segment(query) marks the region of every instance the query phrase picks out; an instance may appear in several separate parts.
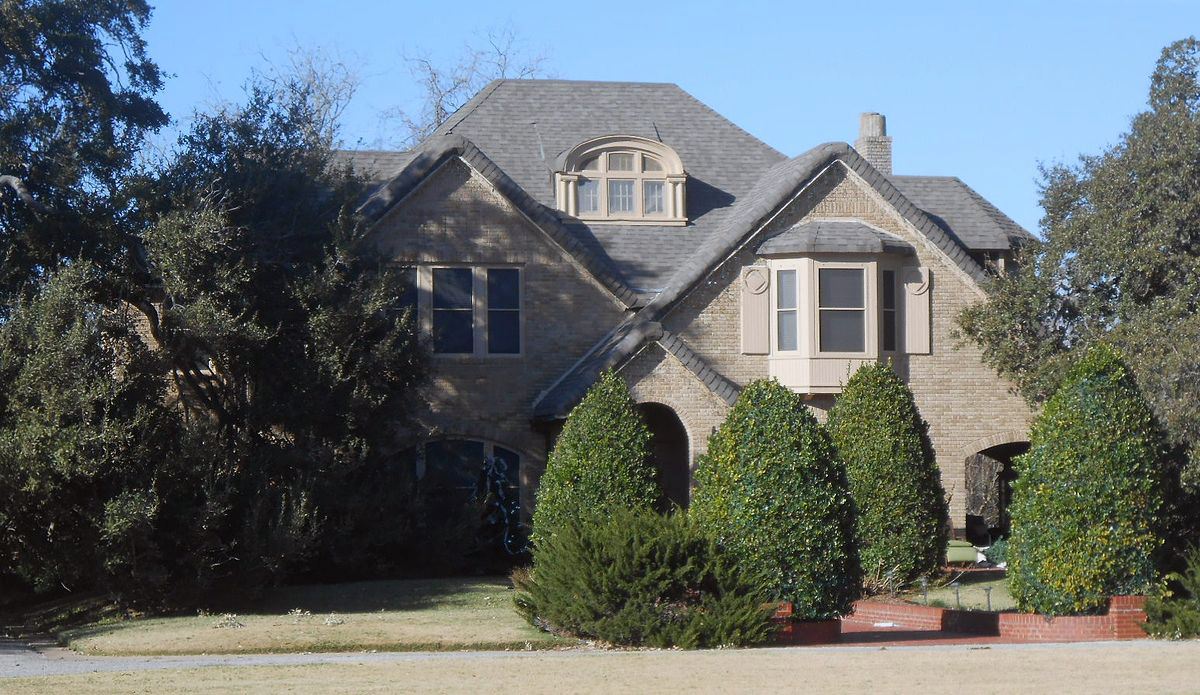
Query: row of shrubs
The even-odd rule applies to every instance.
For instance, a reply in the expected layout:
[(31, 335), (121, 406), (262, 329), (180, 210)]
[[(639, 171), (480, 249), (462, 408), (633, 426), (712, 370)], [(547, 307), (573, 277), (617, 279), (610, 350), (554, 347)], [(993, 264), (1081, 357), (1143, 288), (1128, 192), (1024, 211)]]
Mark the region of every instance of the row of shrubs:
[(749, 383), (723, 424), (710, 436), (707, 453), (698, 460), (691, 508), (664, 516), (653, 513), (659, 494), (649, 453), (650, 435), (624, 383), (612, 373), (604, 374), (567, 419), (540, 483), (533, 523), (533, 568), (516, 575), (519, 609), (531, 623), (544, 629), (624, 644), (707, 646), (757, 643), (768, 636), (772, 602), (788, 601), (798, 619), (831, 619), (846, 614), (864, 587), (864, 568), (868, 587), (898, 586), (941, 567), (946, 539), (946, 506), (927, 433), (909, 390), (888, 365), (873, 364), (853, 375), (830, 415), (828, 428), (820, 424), (800, 396), (772, 380)]

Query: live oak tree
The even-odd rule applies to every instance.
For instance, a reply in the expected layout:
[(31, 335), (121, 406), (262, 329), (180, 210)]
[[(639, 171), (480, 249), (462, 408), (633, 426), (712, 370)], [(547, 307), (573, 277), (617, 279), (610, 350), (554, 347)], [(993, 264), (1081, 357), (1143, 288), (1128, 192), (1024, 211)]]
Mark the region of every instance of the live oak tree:
[(1029, 243), (1019, 254), (1018, 271), (995, 278), (987, 301), (969, 309), (960, 317), (963, 331), (983, 348), (984, 360), (1013, 381), (1034, 404), (1044, 402), (1062, 382), (1071, 365), (1094, 344), (1105, 340), (1124, 354), (1142, 392), (1167, 430), (1171, 441), (1192, 459), (1182, 477), (1195, 488), (1200, 482), (1200, 355), (1193, 347), (1200, 339), (1200, 42), (1190, 37), (1166, 46), (1151, 77), (1147, 110), (1136, 115), (1117, 143), (1099, 154), (1084, 156), (1074, 165), (1058, 164), (1042, 169), (1043, 240)]

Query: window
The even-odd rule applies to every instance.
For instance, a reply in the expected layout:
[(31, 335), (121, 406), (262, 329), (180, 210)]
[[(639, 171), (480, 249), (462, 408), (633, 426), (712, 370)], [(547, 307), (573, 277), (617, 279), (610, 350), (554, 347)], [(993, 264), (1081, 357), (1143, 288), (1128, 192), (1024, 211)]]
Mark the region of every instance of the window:
[(516, 354), (520, 352), (520, 322), (519, 271), (514, 268), (488, 268), (487, 272), (488, 340), (488, 352), (492, 354)]
[(866, 351), (866, 331), (865, 320), (866, 310), (865, 273), (863, 268), (824, 268), (818, 268), (818, 351), (826, 352), (862, 353)]
[(432, 272), (432, 323), (434, 352), (448, 354), (468, 354), (474, 351), (473, 273), (471, 268), (434, 268)]
[(897, 347), (897, 322), (896, 299), (896, 272), (892, 270), (882, 270), (881, 275), (881, 305), (882, 351), (895, 351)]
[(467, 439), (446, 439), (427, 443), (420, 451), (421, 455), (416, 464), (416, 475), (432, 500), (430, 511), (434, 518), (441, 520), (450, 519), (473, 499), (496, 496), (495, 502), (503, 506), (506, 513), (514, 518), (519, 509), (519, 492), (520, 456), (516, 452), (489, 442)]
[(585, 142), (560, 156), (560, 166), (555, 175), (559, 210), (588, 221), (642, 222), (665, 225), (685, 224), (684, 205), (686, 176), (678, 156), (661, 142), (633, 136), (607, 136)]
[(794, 351), (798, 349), (797, 283), (795, 270), (778, 270), (777, 275), (777, 310), (776, 314), (777, 330), (777, 351)]
[(510, 267), (464, 267), (436, 268), (430, 269), (431, 311), (430, 323), (434, 353), (449, 355), (520, 355), (522, 342), (520, 269)]

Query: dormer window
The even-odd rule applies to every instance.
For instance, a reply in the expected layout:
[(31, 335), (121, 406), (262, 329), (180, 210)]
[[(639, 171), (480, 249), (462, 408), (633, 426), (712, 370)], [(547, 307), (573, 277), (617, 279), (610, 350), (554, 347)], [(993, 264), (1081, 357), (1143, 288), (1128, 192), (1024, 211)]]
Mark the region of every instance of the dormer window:
[(686, 175), (678, 156), (663, 143), (643, 138), (611, 136), (588, 141), (565, 153), (559, 160), (559, 170), (555, 173), (558, 208), (569, 215), (591, 222), (617, 222), (629, 224), (686, 225), (685, 188)]

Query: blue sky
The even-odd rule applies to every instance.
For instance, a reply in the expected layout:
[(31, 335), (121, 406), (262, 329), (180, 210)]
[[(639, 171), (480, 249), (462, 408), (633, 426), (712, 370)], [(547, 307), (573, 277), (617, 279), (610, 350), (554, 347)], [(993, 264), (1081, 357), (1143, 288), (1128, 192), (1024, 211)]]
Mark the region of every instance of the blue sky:
[(1200, 3), (1188, 1), (900, 2), (690, 2), (682, 3), (407, 1), (172, 0), (158, 4), (146, 37), (151, 55), (171, 77), (160, 101), (182, 123), (194, 109), (221, 99), (236, 100), (251, 68), (282, 59), (294, 46), (318, 46), (352, 64), (363, 83), (345, 115), (345, 140), (369, 145), (384, 136), (378, 115), (388, 107), (417, 108), (419, 95), (403, 56), (423, 53), (448, 64), (497, 27), (510, 26), (523, 38), (526, 54), (546, 56), (545, 67), (555, 78), (674, 82), (746, 130), (790, 156), (830, 140), (855, 140), (860, 111), (886, 113), (897, 174), (958, 175), (1032, 232), (1038, 230), (1037, 164), (1074, 160), (1079, 154), (1099, 152), (1127, 129), (1130, 116), (1144, 108), (1149, 75), (1164, 45), (1200, 30)]

